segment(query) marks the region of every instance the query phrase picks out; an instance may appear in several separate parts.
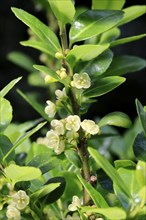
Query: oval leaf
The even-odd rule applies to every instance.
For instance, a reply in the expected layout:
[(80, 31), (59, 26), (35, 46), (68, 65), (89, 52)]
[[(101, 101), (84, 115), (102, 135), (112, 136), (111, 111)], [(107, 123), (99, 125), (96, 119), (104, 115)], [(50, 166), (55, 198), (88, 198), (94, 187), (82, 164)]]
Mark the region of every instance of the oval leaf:
[(92, 85), (88, 90), (84, 91), (84, 95), (87, 97), (92, 98), (100, 96), (105, 94), (109, 92), (110, 91), (111, 91), (117, 87), (125, 81), (125, 78), (123, 77), (115, 76), (113, 77), (106, 77), (102, 79), (97, 79), (99, 80), (94, 81)]
[(143, 132), (141, 133), (139, 133), (135, 139), (133, 146), (133, 150), (136, 157), (136, 158), (145, 162), (146, 162), (146, 137)]
[(12, 119), (12, 107), (9, 101), (5, 99), (0, 97), (0, 115), (1, 113), (0, 118), (0, 132), (2, 132), (7, 128), (10, 123)]
[(3, 161), (4, 156), (6, 155), (13, 146), (13, 145), (7, 136), (6, 136), (2, 134), (0, 134), (0, 159), (1, 163), (2, 161), (5, 163), (3, 164), (8, 163), (13, 160), (15, 156), (14, 152), (13, 152), (8, 156), (10, 157), (7, 157), (6, 161)]
[(120, 112), (112, 112), (114, 113), (110, 113), (105, 116), (100, 120), (98, 124), (100, 127), (108, 125), (111, 125), (125, 128), (129, 128), (132, 124), (131, 120), (130, 120), (129, 116), (124, 113)]
[(5, 168), (4, 173), (5, 171), (5, 176), (12, 181), (13, 187), (15, 184), (15, 183), (23, 181), (27, 181), (35, 179), (40, 177), (41, 175), (41, 171), (37, 168), (25, 166), (26, 167), (22, 166), (21, 167), (19, 166), (14, 164), (10, 164), (9, 166)]
[(107, 71), (106, 73), (105, 71), (105, 76), (124, 75), (122, 74), (124, 74), (138, 71), (146, 67), (146, 61), (143, 59), (135, 56), (131, 56), (125, 55), (124, 56), (120, 56), (114, 57), (114, 58), (108, 70)]
[(54, 14), (58, 20), (59, 21), (64, 24), (69, 23), (71, 23), (73, 18), (75, 14), (75, 8), (72, 1), (70, 0), (61, 1), (59, 0), (48, 0), (52, 10)]
[(71, 50), (68, 54), (66, 58), (67, 62), (72, 66), (74, 66), (76, 62), (80, 60), (81, 61), (87, 61), (92, 59), (98, 56), (99, 55), (109, 47), (109, 44), (104, 44), (106, 45), (84, 45), (78, 46)]
[(141, 188), (145, 186), (146, 174), (146, 162), (142, 161), (138, 161), (136, 168), (136, 173), (137, 181), (139, 184), (139, 185)]
[(73, 150), (67, 150), (66, 149), (65, 154), (67, 158), (75, 167), (80, 168), (81, 168), (81, 161), (77, 153), (78, 152), (76, 152)]
[(12, 11), (14, 12), (15, 16), (23, 22), (29, 27), (30, 27), (33, 32), (44, 42), (48, 43), (50, 46), (52, 51), (55, 53), (59, 51), (61, 52), (61, 48), (58, 39), (52, 30), (38, 19), (34, 16), (21, 9), (19, 9), (12, 7)]
[(71, 43), (87, 39), (100, 34), (108, 30), (114, 26), (121, 20), (123, 16), (123, 12), (122, 11), (110, 10), (88, 10), (77, 17), (72, 26), (70, 30), (70, 34), (69, 35)]

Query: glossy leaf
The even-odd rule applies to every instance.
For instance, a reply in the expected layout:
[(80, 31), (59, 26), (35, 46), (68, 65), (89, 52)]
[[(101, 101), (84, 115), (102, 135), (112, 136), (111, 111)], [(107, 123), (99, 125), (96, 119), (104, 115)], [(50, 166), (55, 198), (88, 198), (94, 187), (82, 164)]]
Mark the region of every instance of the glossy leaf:
[(17, 83), (20, 81), (22, 77), (18, 77), (18, 78), (13, 80), (0, 91), (0, 96), (1, 98), (5, 96), (15, 85)]
[(32, 193), (30, 197), (31, 201), (35, 202), (41, 198), (47, 195), (61, 185), (59, 184), (61, 183), (51, 183), (49, 184), (44, 186), (40, 189), (37, 191), (33, 193)]
[(121, 75), (128, 73), (135, 72), (140, 70), (146, 67), (146, 61), (144, 59), (134, 56), (123, 55), (121, 56), (114, 57), (114, 58), (109, 68), (105, 74), (106, 76)]
[(116, 170), (108, 161), (107, 159), (100, 154), (97, 150), (90, 147), (88, 147), (88, 150), (90, 154), (98, 165), (104, 170), (107, 175), (111, 178), (114, 183), (118, 185), (118, 186), (121, 190), (123, 193), (124, 194), (130, 197), (131, 197), (131, 195), (128, 189), (126, 184), (125, 184)]
[(13, 186), (18, 182), (23, 181), (27, 181), (35, 179), (40, 177), (41, 176), (41, 172), (38, 168), (23, 166), (19, 166), (14, 164), (10, 164), (9, 166), (5, 168), (4, 173), (5, 171), (5, 176), (12, 181)]
[(64, 24), (69, 23), (71, 23), (75, 14), (75, 8), (72, 1), (70, 0), (63, 1), (57, 0), (53, 1), (55, 0), (48, 0), (52, 10), (54, 14), (58, 20), (60, 22)]
[(58, 39), (54, 33), (49, 27), (44, 24), (38, 19), (36, 17), (21, 9), (16, 8), (12, 7), (12, 10), (16, 17), (19, 19), (29, 27), (30, 27), (33, 32), (38, 36), (40, 40), (49, 44), (52, 51), (55, 53), (62, 50), (61, 49)]
[(13, 145), (8, 137), (2, 134), (0, 134), (0, 160), (2, 164), (7, 164), (11, 161), (14, 160), (15, 153), (13, 151), (6, 160), (3, 160), (4, 156), (6, 155), (13, 146)]
[(71, 50), (70, 51), (68, 54), (66, 58), (67, 62), (72, 66), (74, 66), (77, 61), (88, 61), (98, 56), (99, 55), (109, 47), (109, 44), (101, 45), (93, 45), (89, 44), (91, 45), (84, 45), (78, 46)]
[(115, 182), (114, 185), (114, 189), (117, 196), (123, 206), (126, 210), (129, 210), (131, 205), (133, 204), (131, 203), (135, 203), (138, 195), (137, 196), (139, 189), (139, 187), (136, 179), (135, 170), (133, 169), (120, 168), (119, 167), (118, 172), (124, 183), (125, 184), (127, 185), (128, 190), (133, 197), (133, 201), (131, 200), (130, 199), (130, 198), (123, 194), (123, 192)]
[(16, 141), (10, 151), (5, 155), (4, 159), (6, 159), (11, 153), (13, 151), (21, 144), (32, 135), (40, 129), (47, 123), (45, 122), (43, 123), (38, 124), (35, 128), (34, 128), (27, 132), (23, 135), (17, 140)]
[(113, 193), (113, 182), (109, 177), (103, 170), (103, 168), (102, 170), (101, 168), (96, 171), (96, 172), (98, 180), (98, 182), (102, 187), (104, 189), (108, 191), (109, 192)]
[(129, 116), (122, 112), (112, 112), (114, 113), (110, 113), (105, 116), (100, 120), (98, 124), (100, 127), (108, 125), (111, 125), (120, 127), (129, 128), (132, 124), (131, 120), (130, 120)]
[(137, 111), (140, 121), (142, 125), (143, 130), (146, 136), (146, 112), (144, 108), (138, 99), (136, 99), (136, 105)]
[(87, 97), (93, 98), (96, 97), (103, 95), (111, 91), (117, 87), (125, 81), (125, 79), (126, 78), (117, 76), (113, 76), (111, 77), (107, 77), (100, 79), (96, 80), (88, 90), (84, 91), (84, 95)]
[(13, 110), (11, 105), (9, 101), (4, 98), (1, 98), (0, 96), (0, 132), (2, 132), (7, 128), (10, 123), (12, 119), (12, 112)]
[(100, 38), (99, 44), (110, 43), (112, 42), (120, 36), (120, 29), (116, 27), (115, 27), (113, 28), (112, 28), (109, 30), (103, 33)]
[(105, 208), (109, 207), (106, 201), (102, 195), (91, 185), (84, 180), (81, 175), (78, 175), (78, 177), (83, 186), (86, 190), (90, 196), (94, 203), (97, 207)]
[(89, 206), (85, 206), (81, 208), (81, 210), (84, 214), (85, 211), (85, 213), (89, 213), (91, 216), (91, 213), (95, 214), (99, 213), (97, 214), (102, 214), (104, 216), (109, 219), (115, 220), (119, 220), (119, 216), (121, 220), (122, 219), (126, 219), (126, 212), (121, 208), (117, 207), (101, 208), (97, 208)]
[(39, 168), (43, 174), (49, 171), (59, 164), (59, 161), (54, 157), (48, 158), (48, 154), (44, 153), (41, 153), (33, 157), (31, 161), (30, 160), (28, 164), (27, 165), (27, 166), (31, 166)]
[(49, 179), (45, 184), (45, 185), (49, 185), (53, 183), (60, 183), (60, 185), (55, 189), (48, 194), (43, 198), (41, 199), (42, 203), (44, 199), (45, 201), (45, 203), (49, 204), (54, 202), (60, 198), (64, 192), (66, 186), (66, 182), (64, 178), (62, 177), (56, 177)]
[(87, 39), (100, 34), (108, 30), (117, 24), (121, 20), (123, 16), (123, 12), (122, 11), (110, 10), (88, 10), (77, 17), (74, 21), (72, 27), (71, 27), (69, 36), (70, 38), (71, 44), (75, 42)]
[(15, 64), (21, 67), (30, 72), (33, 71), (33, 63), (34, 63), (32, 59), (30, 59), (32, 58), (28, 56), (21, 52), (17, 51), (12, 51), (14, 52), (10, 52), (7, 57), (8, 57), (8, 61), (9, 60)]
[(113, 54), (111, 50), (108, 49), (96, 58), (90, 61), (86, 62), (79, 62), (77, 66), (76, 64), (74, 70), (76, 72), (81, 72), (79, 73), (86, 72), (92, 77), (93, 76), (98, 76), (104, 73), (108, 68), (111, 63), (113, 58)]
[(34, 99), (28, 95), (25, 95), (22, 91), (18, 90), (17, 89), (18, 92), (24, 99), (25, 100), (40, 114), (45, 120), (49, 121), (49, 119), (45, 112), (43, 107)]
[(138, 161), (136, 168), (136, 173), (137, 181), (140, 187), (144, 187), (146, 182), (145, 183), (146, 179), (146, 162), (142, 161)]
[(112, 47), (123, 44), (135, 41), (140, 39), (146, 36), (146, 34), (140, 34), (142, 35), (131, 36), (133, 37), (128, 37), (116, 40), (113, 42), (111, 42), (111, 47)]
[(127, 8), (123, 9), (124, 15), (120, 22), (119, 22), (118, 26), (121, 25), (122, 25), (131, 21), (141, 16), (146, 13), (146, 6), (144, 5), (133, 5), (135, 6), (131, 6)]
[(66, 149), (65, 154), (67, 158), (75, 167), (80, 168), (81, 168), (81, 162), (79, 157), (76, 151), (72, 150), (67, 150)]
[(133, 168), (133, 170), (136, 166), (136, 165), (133, 161), (129, 160), (117, 160), (115, 161), (114, 162), (116, 170), (117, 169), (122, 168), (120, 167), (125, 168)]
[(53, 50), (52, 49), (51, 45), (43, 41), (33, 40), (29, 40), (25, 41), (21, 41), (20, 43), (21, 45), (31, 47), (37, 49), (42, 52), (52, 56), (53, 57), (55, 57), (55, 54)]
[(107, 9), (118, 10), (122, 9), (123, 5), (124, 7), (125, 1), (126, 0), (117, 0), (119, 1), (111, 0), (101, 0), (103, 1), (99, 0), (92, 0), (92, 9)]
[(146, 137), (143, 132), (141, 133), (139, 133), (135, 139), (133, 146), (133, 150), (136, 157), (136, 158), (145, 162), (146, 162)]

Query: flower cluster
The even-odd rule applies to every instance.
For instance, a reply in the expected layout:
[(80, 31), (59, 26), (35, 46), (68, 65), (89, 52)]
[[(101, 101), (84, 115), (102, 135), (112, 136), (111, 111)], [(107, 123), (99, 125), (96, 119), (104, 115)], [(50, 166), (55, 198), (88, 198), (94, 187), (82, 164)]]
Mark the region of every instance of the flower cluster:
[(8, 219), (10, 219), (19, 220), (21, 217), (20, 210), (22, 210), (26, 208), (26, 207), (29, 203), (29, 198), (26, 193), (25, 191), (21, 190), (18, 191), (18, 192), (14, 194), (11, 198), (12, 198), (12, 200), (10, 204), (9, 206), (8, 204), (6, 215)]
[(65, 146), (69, 144), (73, 146), (77, 146), (79, 134), (78, 132), (81, 127), (84, 132), (85, 132), (85, 135), (89, 135), (88, 136), (97, 134), (99, 131), (99, 127), (94, 121), (85, 119), (81, 123), (80, 117), (77, 115), (69, 115), (67, 118), (59, 120), (55, 119), (51, 121), (51, 130), (48, 131), (46, 135), (47, 139), (47, 141), (46, 142), (49, 148), (53, 148), (55, 153), (57, 154), (61, 154), (65, 149)]

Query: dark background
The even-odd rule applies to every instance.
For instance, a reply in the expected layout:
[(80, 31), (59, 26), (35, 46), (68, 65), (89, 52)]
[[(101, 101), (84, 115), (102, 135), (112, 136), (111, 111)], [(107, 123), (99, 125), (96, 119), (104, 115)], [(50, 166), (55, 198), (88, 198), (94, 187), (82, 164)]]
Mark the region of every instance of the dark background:
[[(28, 37), (27, 32), (27, 28), (22, 22), (17, 19), (11, 11), (11, 6), (21, 8), (33, 14), (43, 21), (45, 22), (45, 13), (36, 10), (34, 6), (33, 1), (29, 0), (1, 0), (0, 15), (0, 89), (1, 89), (12, 80), (19, 76), (23, 76), (23, 78), (7, 96), (7, 99), (9, 99), (15, 109), (14, 112), (14, 121), (24, 121), (34, 119), (40, 116), (17, 94), (16, 89), (18, 87), (24, 92), (32, 91), (38, 89), (29, 86), (27, 82), (28, 73), (24, 70), (13, 64), (7, 60), (7, 54), (12, 51), (20, 51), (25, 53), (32, 57), (37, 63), (39, 54), (37, 50), (21, 46), (19, 43), (20, 41), (27, 40)], [(93, 116), (94, 115), (103, 116), (108, 113), (114, 111), (122, 111), (126, 113), (133, 119), (136, 117), (135, 99), (138, 98), (144, 106), (146, 103), (146, 70), (141, 70), (140, 72), (127, 74), (126, 77), (127, 79), (125, 83), (113, 91), (99, 98), (97, 103), (92, 106), (89, 111), (89, 114)], [(139, 56), (146, 59), (146, 38), (137, 41), (117, 47), (114, 51), (117, 54), (125, 54)], [(122, 34), (121, 37), (131, 36), (134, 35), (141, 34), (146, 32), (146, 15), (144, 15), (132, 22), (127, 25), (122, 26), (121, 30)], [(144, 5), (146, 0), (128, 0), (124, 7), (135, 5)], [(90, 1), (84, 1), (78, 0), (76, 4), (90, 7)], [(43, 90), (40, 90), (40, 94), (42, 94)]]

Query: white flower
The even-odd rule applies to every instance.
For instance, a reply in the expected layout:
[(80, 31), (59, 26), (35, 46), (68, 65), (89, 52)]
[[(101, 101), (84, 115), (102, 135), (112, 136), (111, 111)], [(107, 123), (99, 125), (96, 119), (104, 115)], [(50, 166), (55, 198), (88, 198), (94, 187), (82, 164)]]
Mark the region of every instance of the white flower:
[(55, 113), (56, 115), (56, 107), (54, 103), (49, 100), (45, 103), (47, 103), (47, 106), (45, 108), (45, 112), (48, 116), (49, 117), (51, 118), (54, 117)]
[(79, 116), (75, 115), (71, 115), (67, 117), (66, 120), (66, 129), (70, 131), (70, 130), (77, 131), (79, 130), (80, 126), (80, 120)]
[(29, 203), (29, 196), (27, 196), (26, 192), (22, 190), (19, 190), (17, 193), (12, 196), (13, 200), (13, 203), (15, 203), (17, 209), (21, 209), (20, 210), (25, 208)]
[(99, 126), (97, 124), (96, 125), (94, 121), (85, 119), (82, 123), (81, 121), (81, 126), (83, 130), (92, 135), (94, 135), (98, 133), (99, 131)]
[(65, 141), (64, 140), (60, 140), (59, 145), (58, 145), (54, 148), (54, 152), (59, 155), (60, 154), (64, 151), (65, 147)]
[(81, 207), (81, 203), (80, 199), (76, 196), (73, 196), (72, 201), (72, 202), (68, 207), (69, 210), (72, 211), (76, 211), (78, 207), (79, 209)]
[(54, 148), (58, 146), (59, 146), (59, 135), (55, 132), (57, 131), (51, 130), (47, 132), (46, 136), (48, 139), (48, 147), (50, 148)]
[(74, 74), (73, 77), (73, 81), (71, 81), (71, 84), (72, 86), (77, 88), (80, 89), (84, 88), (85, 89), (89, 88), (91, 85), (91, 80), (89, 76), (86, 72), (80, 74), (76, 73)]
[(65, 132), (64, 123), (63, 125), (62, 121), (55, 119), (51, 121), (51, 125), (54, 130), (55, 130), (58, 135), (63, 135)]
[(64, 87), (62, 90), (57, 89), (55, 92), (56, 97), (59, 101), (60, 100), (65, 97), (66, 97), (66, 92)]
[(20, 212), (16, 207), (9, 205), (7, 208), (6, 215), (8, 219), (20, 220)]

